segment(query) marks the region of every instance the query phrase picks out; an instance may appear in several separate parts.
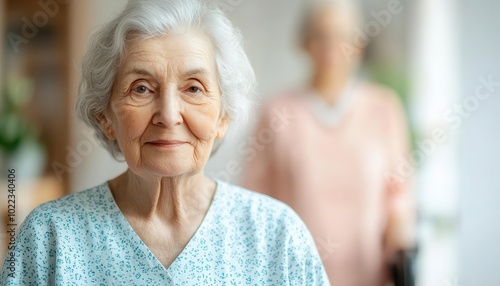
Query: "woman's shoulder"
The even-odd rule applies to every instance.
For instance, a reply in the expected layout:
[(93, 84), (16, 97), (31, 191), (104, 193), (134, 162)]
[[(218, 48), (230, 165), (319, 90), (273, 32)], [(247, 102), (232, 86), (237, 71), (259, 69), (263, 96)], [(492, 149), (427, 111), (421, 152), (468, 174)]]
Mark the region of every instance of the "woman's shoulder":
[(367, 81), (359, 83), (360, 93), (365, 96), (362, 97), (368, 105), (373, 108), (381, 109), (385, 111), (390, 110), (397, 108), (401, 105), (401, 100), (397, 93), (392, 89), (386, 86), (371, 82)]
[(68, 217), (72, 215), (80, 215), (96, 211), (106, 206), (109, 202), (107, 199), (107, 184), (103, 182), (103, 184), (90, 188), (71, 194), (62, 197), (42, 204), (35, 208), (28, 216), (25, 221), (27, 223), (33, 223), (41, 221), (47, 221), (57, 217)]
[(303, 225), (302, 221), (296, 213), (291, 207), (280, 201), (267, 195), (263, 194), (238, 186), (225, 182), (219, 181), (221, 193), (221, 200), (225, 206), (225, 212), (230, 215), (232, 219), (245, 219), (253, 224), (257, 224), (268, 227), (280, 227), (289, 228)]
[[(239, 245), (233, 244), (233, 250), (238, 253), (239, 261), (245, 254), (255, 257), (256, 264), (262, 263), (263, 260), (267, 261), (269, 266), (288, 273), (279, 284), (306, 285), (329, 285), (328, 279), (313, 239), (306, 226), (293, 209), (282, 202), (263, 194), (257, 193), (247, 189), (219, 181), (221, 193), (218, 201), (223, 203), (225, 214), (221, 221), (216, 221), (214, 227), (224, 232), (233, 232), (230, 236), (234, 243), (239, 243)], [(247, 251), (241, 251), (246, 247)]]
[(220, 190), (224, 196), (224, 200), (226, 200), (233, 205), (240, 207), (242, 206), (251, 207), (259, 206), (263, 210), (274, 210), (274, 212), (279, 211), (277, 210), (286, 211), (291, 208), (282, 202), (278, 200), (267, 195), (250, 190), (243, 187), (226, 182), (222, 181), (217, 181), (220, 186)]

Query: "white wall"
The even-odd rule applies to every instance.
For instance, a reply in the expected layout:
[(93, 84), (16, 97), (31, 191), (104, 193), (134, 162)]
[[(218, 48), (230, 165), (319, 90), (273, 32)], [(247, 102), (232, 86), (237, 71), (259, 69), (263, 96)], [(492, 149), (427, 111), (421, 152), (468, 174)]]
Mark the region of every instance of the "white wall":
[[(500, 256), (500, 223), (500, 129), (497, 125), (500, 121), (500, 87), (496, 87), (494, 94), (487, 100), (482, 102), (476, 111), (472, 113), (468, 119), (464, 120), (462, 135), (460, 163), (461, 171), (459, 182), (461, 193), (461, 257), (460, 272), (462, 277), (460, 285), (470, 285), (493, 286), (500, 285), (500, 273), (498, 263)], [(460, 28), (462, 32), (461, 44), (462, 62), (462, 94), (464, 98), (475, 95), (475, 90), (479, 83), (478, 78), (492, 76), (494, 81), (500, 82), (500, 18), (498, 14), (500, 10), (500, 2), (496, 0), (460, 0), (461, 8), (461, 23)]]

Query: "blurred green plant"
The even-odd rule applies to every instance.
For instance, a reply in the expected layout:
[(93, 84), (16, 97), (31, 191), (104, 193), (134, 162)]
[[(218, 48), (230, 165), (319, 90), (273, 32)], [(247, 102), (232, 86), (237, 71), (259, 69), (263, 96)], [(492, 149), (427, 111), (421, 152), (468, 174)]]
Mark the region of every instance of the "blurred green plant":
[(22, 116), (21, 109), (26, 102), (33, 96), (34, 86), (31, 80), (24, 78), (10, 78), (6, 83), (2, 89), (2, 104), (0, 107), (0, 147), (7, 156), (14, 154), (25, 142), (32, 141), (30, 142), (36, 141), (35, 131), (27, 119)]

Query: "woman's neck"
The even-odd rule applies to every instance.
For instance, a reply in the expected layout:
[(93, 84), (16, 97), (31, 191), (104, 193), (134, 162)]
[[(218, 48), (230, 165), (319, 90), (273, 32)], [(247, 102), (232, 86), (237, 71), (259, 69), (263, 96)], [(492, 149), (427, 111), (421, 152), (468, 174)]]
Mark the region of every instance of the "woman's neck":
[(134, 173), (129, 169), (125, 173), (110, 181), (110, 187), (116, 202), (122, 212), (126, 216), (130, 216), (148, 221), (159, 219), (170, 224), (180, 225), (184, 223), (189, 223), (191, 219), (205, 215), (210, 205), (215, 192), (216, 184), (201, 172), (193, 175), (187, 175), (172, 177), (166, 177), (144, 178)]
[(349, 76), (333, 72), (323, 72), (314, 74), (311, 83), (311, 87), (330, 105), (334, 105), (338, 101), (344, 90), (349, 81)]

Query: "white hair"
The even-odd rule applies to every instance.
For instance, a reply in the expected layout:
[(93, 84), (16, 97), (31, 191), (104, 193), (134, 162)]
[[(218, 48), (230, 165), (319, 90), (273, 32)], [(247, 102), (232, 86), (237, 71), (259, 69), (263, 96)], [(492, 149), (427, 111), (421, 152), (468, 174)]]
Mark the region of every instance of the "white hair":
[(127, 39), (132, 34), (140, 38), (149, 38), (168, 34), (177, 31), (194, 30), (203, 32), (210, 38), (213, 44), (221, 94), (222, 112), (233, 121), (240, 122), (247, 120), (249, 111), (250, 97), (254, 94), (255, 76), (242, 44), (242, 37), (239, 31), (213, 2), (205, 0), (130, 0), (125, 9), (117, 17), (101, 27), (91, 38), (87, 52), (82, 61), (82, 76), (78, 92), (76, 107), (77, 117), (95, 130), (95, 136), (116, 160), (121, 157), (121, 152), (116, 140), (109, 140), (101, 130), (98, 118), (102, 116), (110, 103), (112, 89), (119, 63), (125, 52)]

